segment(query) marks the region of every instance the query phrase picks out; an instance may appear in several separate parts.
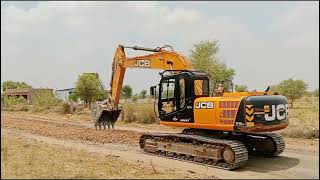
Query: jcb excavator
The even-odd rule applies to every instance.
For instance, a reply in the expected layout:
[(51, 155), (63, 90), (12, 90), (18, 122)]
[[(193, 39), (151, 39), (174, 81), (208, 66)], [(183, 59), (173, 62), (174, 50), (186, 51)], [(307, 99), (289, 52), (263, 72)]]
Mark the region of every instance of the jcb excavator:
[[(94, 121), (96, 127), (107, 124), (112, 126), (118, 118), (121, 111), (119, 100), (126, 68), (139, 68), (162, 69), (160, 84), (150, 88), (150, 94), (156, 98), (158, 115), (160, 120), (160, 124), (185, 128), (181, 133), (144, 133), (139, 140), (140, 147), (145, 153), (204, 164), (229, 170), (234, 169), (246, 164), (249, 154), (257, 154), (269, 157), (277, 156), (284, 151), (285, 143), (281, 136), (270, 132), (288, 127), (288, 103), (286, 97), (271, 92), (267, 90), (263, 92), (232, 92), (232, 88), (226, 88), (222, 82), (216, 87), (211, 95), (209, 91), (209, 77), (207, 73), (194, 70), (190, 61), (182, 55), (174, 51), (172, 47), (168, 45), (158, 48), (128, 47), (119, 45), (114, 56), (112, 69), (111, 88), (109, 99), (102, 103), (94, 106), (92, 113)], [(124, 48), (153, 52), (150, 54), (127, 58)]]

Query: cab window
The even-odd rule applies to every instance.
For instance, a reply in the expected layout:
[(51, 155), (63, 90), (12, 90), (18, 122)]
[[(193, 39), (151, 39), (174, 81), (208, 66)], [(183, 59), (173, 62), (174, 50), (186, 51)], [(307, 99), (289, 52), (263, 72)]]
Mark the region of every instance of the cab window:
[(161, 110), (165, 112), (165, 113), (169, 113), (175, 111), (176, 109), (176, 102), (174, 97), (175, 83), (175, 79), (167, 79), (169, 80), (164, 80), (161, 85), (162, 89), (161, 96)]
[(199, 80), (194, 80), (194, 91), (196, 96), (209, 96), (209, 81), (207, 80), (197, 79)]
[(180, 108), (184, 108), (185, 104), (185, 80), (182, 78), (179, 79), (180, 94)]

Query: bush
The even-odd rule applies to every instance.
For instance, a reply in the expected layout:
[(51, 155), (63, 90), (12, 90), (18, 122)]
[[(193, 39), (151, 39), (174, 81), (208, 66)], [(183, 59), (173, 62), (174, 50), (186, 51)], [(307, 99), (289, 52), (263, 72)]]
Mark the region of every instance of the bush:
[(35, 94), (32, 100), (34, 110), (36, 111), (40, 111), (44, 110), (49, 109), (57, 105), (58, 105), (59, 101), (56, 98), (52, 92), (45, 90), (41, 91), (40, 91)]
[(132, 102), (134, 102), (134, 103), (138, 101), (138, 96), (136, 95), (135, 94), (132, 98)]
[(125, 115), (124, 122), (129, 123), (136, 122), (138, 118), (137, 117), (137, 112), (135, 112), (135, 110), (133, 106), (129, 104), (125, 104), (123, 107), (123, 111)]
[(26, 99), (22, 97), (10, 96), (3, 96), (2, 98), (2, 102), (4, 107), (3, 108), (4, 110), (15, 111), (23, 110), (24, 111), (28, 111), (29, 109), (30, 108), (26, 105), (28, 104)]
[(18, 105), (16, 109), (19, 111), (28, 111), (32, 108), (29, 107), (31, 106), (26, 104), (21, 104), (19, 105)]
[(153, 104), (126, 104), (123, 106), (123, 110), (125, 115), (124, 122), (129, 123), (136, 122), (138, 123), (149, 124), (157, 122), (157, 118), (158, 119), (154, 113)]
[(63, 102), (62, 105), (62, 113), (68, 114), (69, 112), (70, 114), (70, 106), (68, 102)]

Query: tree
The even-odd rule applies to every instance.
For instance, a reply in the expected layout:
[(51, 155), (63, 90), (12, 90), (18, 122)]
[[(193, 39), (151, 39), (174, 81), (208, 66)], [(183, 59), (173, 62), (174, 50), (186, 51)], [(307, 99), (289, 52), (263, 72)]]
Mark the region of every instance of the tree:
[(25, 82), (15, 81), (5, 81), (2, 83), (2, 87), (3, 91), (6, 91), (8, 89), (20, 89), (27, 88), (31, 88), (31, 85), (29, 85)]
[(85, 102), (85, 106), (88, 107), (88, 105), (91, 106), (91, 103), (101, 98), (101, 95), (105, 93), (101, 86), (101, 82), (100, 81), (97, 77), (96, 75), (88, 73), (83, 73), (81, 76), (80, 74), (76, 83), (75, 95), (74, 96), (78, 97)]
[(305, 94), (307, 89), (307, 85), (304, 81), (300, 80), (293, 80), (291, 77), (290, 79), (282, 81), (275, 89), (277, 91), (281, 94), (287, 97), (290, 101), (291, 108), (293, 108), (293, 101), (301, 97)]
[(76, 92), (72, 92), (74, 93), (69, 94), (69, 100), (76, 102), (77, 102), (79, 98)]
[(247, 91), (247, 86), (243, 85), (235, 85), (235, 91), (239, 92), (243, 92)]
[(128, 85), (124, 85), (122, 89), (122, 96), (125, 100), (131, 98), (132, 96), (132, 88)]
[(140, 97), (143, 99), (147, 98), (146, 97), (147, 91), (146, 90), (142, 90), (140, 93)]
[(200, 42), (193, 45), (193, 49), (191, 49), (191, 53), (189, 57), (192, 62), (193, 66), (196, 70), (200, 70), (205, 72), (209, 74), (211, 76), (210, 79), (210, 89), (211, 91), (214, 87), (213, 86), (216, 82), (228, 79), (228, 80), (232, 80), (235, 73), (233, 69), (227, 67), (220, 59), (217, 55), (219, 51), (219, 49), (218, 42), (214, 40), (215, 41), (200, 41)]

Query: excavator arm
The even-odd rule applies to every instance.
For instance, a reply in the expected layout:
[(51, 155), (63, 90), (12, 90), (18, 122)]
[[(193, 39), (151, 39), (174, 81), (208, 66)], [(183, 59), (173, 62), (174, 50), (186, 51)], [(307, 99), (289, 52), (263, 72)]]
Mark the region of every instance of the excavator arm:
[[(120, 114), (121, 108), (118, 107), (122, 89), (125, 73), (127, 68), (157, 69), (166, 70), (193, 70), (191, 61), (182, 55), (174, 51), (171, 45), (166, 45), (160, 48), (156, 48), (154, 49), (135, 46), (131, 47), (120, 45), (118, 45), (113, 60), (112, 69), (112, 73), (110, 85), (111, 91), (109, 91), (109, 98), (101, 104), (95, 104), (92, 108), (92, 115), (96, 129), (97, 127), (101, 128), (101, 124), (105, 128), (106, 123), (109, 129), (111, 124), (113, 128), (113, 126)], [(126, 48), (129, 49), (145, 51), (151, 52), (153, 53), (144, 55), (132, 57), (127, 57), (125, 51)], [(196, 85), (196, 91), (201, 91), (201, 85)]]
[[(153, 49), (134, 46), (135, 47), (130, 47), (119, 45), (114, 56), (112, 68), (112, 75), (110, 84), (111, 88), (111, 97), (113, 102), (112, 109), (118, 109), (118, 106), (120, 98), (123, 82), (126, 70), (126, 68), (142, 68), (150, 69), (173, 70), (193, 70), (192, 66), (191, 61), (182, 55), (174, 51), (172, 47), (168, 45), (164, 46), (160, 48)], [(125, 48), (130, 48), (135, 50), (148, 51), (153, 53), (145, 55), (138, 56), (132, 57), (126, 57)], [(165, 49), (170, 48), (170, 51)]]

